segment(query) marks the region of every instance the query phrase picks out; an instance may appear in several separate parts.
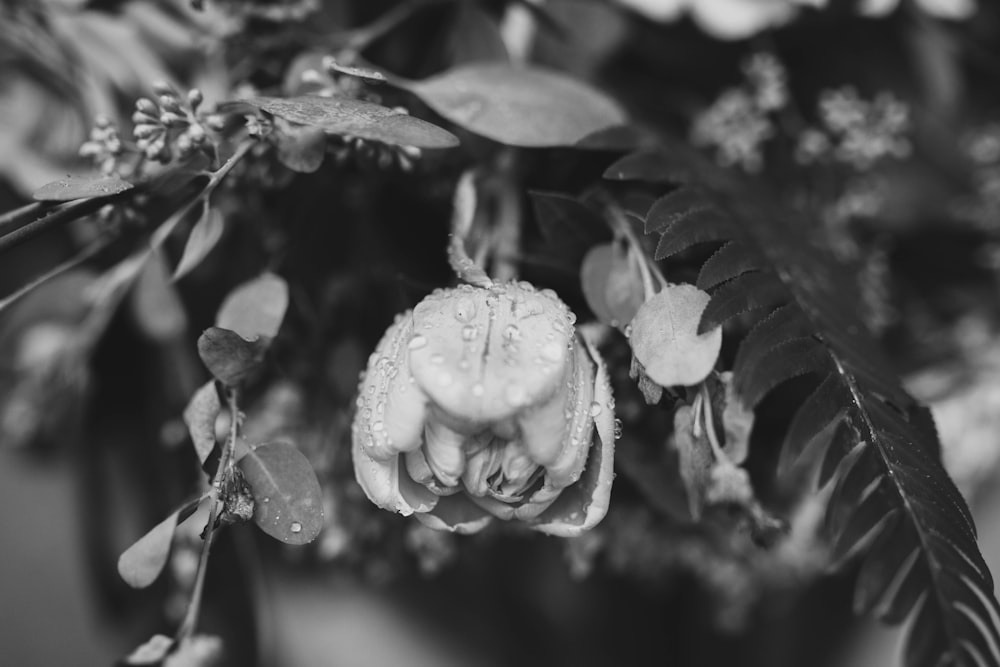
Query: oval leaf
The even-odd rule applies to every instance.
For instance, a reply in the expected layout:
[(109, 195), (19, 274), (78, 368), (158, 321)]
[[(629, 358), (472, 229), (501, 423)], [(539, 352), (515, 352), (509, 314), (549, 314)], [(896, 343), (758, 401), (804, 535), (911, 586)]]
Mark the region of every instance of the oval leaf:
[(175, 281), (183, 277), (199, 265), (220, 240), (224, 230), (224, 220), (221, 214), (217, 209), (210, 207), (206, 201), (202, 215), (189, 234), (182, 256), (175, 269), (173, 276)]
[(162, 571), (167, 561), (173, 536), (178, 522), (180, 510), (173, 513), (152, 529), (120, 555), (117, 566), (121, 578), (132, 588), (144, 588), (153, 583)]
[(618, 328), (631, 321), (643, 302), (643, 293), (642, 280), (637, 267), (630, 261), (626, 250), (618, 243), (597, 245), (589, 251), (581, 266), (581, 286), (588, 304), (600, 321)]
[(280, 118), (297, 123), (319, 128), (328, 133), (352, 136), (394, 145), (411, 146), (428, 149), (456, 147), (460, 141), (453, 134), (437, 126), (409, 115), (404, 112), (357, 99), (310, 96), (299, 96), (289, 98), (263, 97), (248, 98), (240, 101)]
[(508, 145), (531, 147), (569, 146), (597, 131), (626, 122), (626, 114), (615, 101), (586, 84), (553, 71), (537, 68), (516, 67), (503, 63), (479, 62), (451, 69), (440, 75), (420, 81), (398, 83), (419, 97), (443, 117), (475, 133)]
[(203, 332), (197, 342), (198, 352), (203, 362), (214, 377), (229, 387), (238, 386), (260, 365), (270, 342), (270, 338), (260, 338), (250, 341), (230, 330), (218, 327), (211, 327)]
[(116, 177), (91, 177), (69, 176), (66, 178), (51, 182), (34, 191), (33, 198), (38, 201), (68, 201), (85, 198), (106, 197), (122, 193), (133, 188), (133, 184)]
[(305, 544), (313, 540), (319, 533), (323, 525), (322, 493), (316, 475), (308, 461), (294, 445), (284, 442), (275, 442), (259, 446), (249, 451), (238, 463), (255, 499), (254, 522), (267, 534), (288, 544)]
[(326, 133), (322, 128), (298, 126), (286, 123), (273, 136), (276, 143), (276, 154), (279, 161), (288, 168), (299, 173), (312, 173), (318, 170), (323, 163), (326, 153)]
[(272, 273), (265, 273), (257, 278), (237, 287), (226, 297), (217, 314), (216, 326), (235, 332), (248, 341), (263, 337), (272, 338), (276, 336), (288, 306), (288, 287), (284, 279)]
[(183, 419), (188, 428), (196, 452), (200, 463), (204, 464), (216, 445), (216, 422), (221, 409), (221, 404), (214, 382), (208, 382), (196, 391), (190, 400), (183, 413)]
[(721, 328), (717, 327), (699, 336), (697, 330), (701, 315), (710, 298), (708, 294), (691, 285), (671, 285), (649, 299), (640, 308), (631, 324), (630, 344), (636, 359), (643, 366), (647, 376), (661, 386), (693, 385), (703, 381), (713, 368), (721, 348)]

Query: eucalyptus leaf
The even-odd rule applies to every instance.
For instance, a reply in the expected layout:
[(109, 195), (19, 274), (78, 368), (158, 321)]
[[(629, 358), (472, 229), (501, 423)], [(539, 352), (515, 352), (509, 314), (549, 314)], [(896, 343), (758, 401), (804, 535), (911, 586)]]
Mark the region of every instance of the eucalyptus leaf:
[(32, 197), (38, 201), (69, 201), (78, 199), (113, 196), (134, 188), (133, 184), (116, 177), (97, 177), (67, 176), (66, 178), (54, 181), (42, 186), (33, 192)]
[(409, 115), (402, 111), (361, 100), (350, 98), (310, 96), (286, 97), (252, 97), (240, 101), (285, 120), (321, 129), (329, 134), (346, 135), (401, 146), (413, 146), (426, 149), (450, 148), (458, 145), (458, 138), (442, 128)]
[(288, 305), (288, 287), (283, 278), (268, 271), (258, 277), (240, 285), (227, 296), (217, 313), (216, 326), (235, 332), (248, 341), (254, 340), (261, 336), (271, 338), (276, 337)]
[(319, 533), (323, 526), (322, 493), (314, 471), (305, 456), (292, 444), (278, 441), (258, 446), (250, 450), (238, 463), (253, 493), (255, 504), (253, 520), (267, 534), (285, 543), (301, 545), (312, 541)]
[(228, 329), (217, 327), (211, 327), (203, 332), (197, 342), (198, 352), (203, 362), (213, 376), (225, 385), (231, 387), (238, 386), (261, 365), (271, 338), (263, 337), (248, 340), (237, 333)]
[(283, 165), (298, 173), (313, 173), (320, 168), (325, 158), (327, 137), (325, 129), (308, 126), (299, 126), (288, 123), (282, 123), (274, 134), (277, 158)]
[(197, 390), (190, 400), (183, 413), (183, 419), (188, 428), (192, 441), (200, 463), (204, 464), (216, 445), (216, 422), (221, 410), (221, 403), (214, 382), (210, 381)]
[(173, 280), (178, 280), (186, 275), (200, 264), (216, 245), (221, 238), (225, 227), (223, 218), (220, 212), (206, 202), (201, 216), (191, 230), (181, 257), (173, 274)]
[(617, 102), (587, 84), (554, 71), (535, 67), (518, 67), (498, 62), (478, 62), (457, 67), (436, 76), (419, 81), (396, 81), (397, 85), (411, 91), (442, 116), (472, 132), (508, 145), (527, 147), (570, 146), (598, 131), (626, 123), (626, 114)]

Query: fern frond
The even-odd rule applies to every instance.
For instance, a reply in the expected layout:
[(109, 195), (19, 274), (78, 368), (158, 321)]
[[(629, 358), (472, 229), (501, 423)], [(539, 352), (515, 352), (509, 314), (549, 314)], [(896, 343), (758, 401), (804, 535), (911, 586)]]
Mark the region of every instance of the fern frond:
[[(820, 383), (798, 408), (786, 436), (777, 471), (784, 475), (800, 458), (821, 459), (819, 484), (835, 480), (824, 521), (836, 560), (861, 559), (855, 590), (855, 609), (893, 624), (912, 617), (903, 663), (908, 667), (951, 665), (959, 667), (1000, 667), (1000, 613), (991, 576), (977, 546), (974, 524), (968, 507), (940, 462), (940, 447), (930, 414), (908, 395), (858, 317), (852, 279), (820, 249), (813, 246), (788, 221), (726, 175), (700, 165), (688, 171), (698, 177), (655, 202), (647, 215), (646, 230), (660, 234), (657, 260), (701, 241), (728, 242), (703, 265), (698, 283), (714, 290), (699, 327), (702, 332), (749, 311), (766, 311), (739, 347), (733, 368), (737, 391), (744, 402), (753, 406), (780, 383), (804, 373), (817, 373)], [(607, 178), (669, 184), (664, 174), (677, 171), (676, 156), (644, 152), (625, 157), (606, 171)]]

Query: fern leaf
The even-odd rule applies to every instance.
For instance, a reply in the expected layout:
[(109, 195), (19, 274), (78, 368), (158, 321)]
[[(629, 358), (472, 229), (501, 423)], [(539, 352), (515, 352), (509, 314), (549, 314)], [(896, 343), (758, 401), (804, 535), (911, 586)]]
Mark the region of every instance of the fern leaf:
[(747, 245), (739, 241), (730, 241), (723, 246), (710, 257), (702, 267), (699, 273), (696, 284), (699, 289), (706, 290), (746, 273), (766, 268), (766, 260)]
[[(647, 215), (646, 230), (661, 234), (660, 244), (665, 252), (706, 239), (728, 241), (703, 268), (699, 283), (717, 286), (699, 324), (703, 332), (741, 313), (783, 306), (753, 327), (737, 354), (735, 378), (740, 399), (751, 406), (784, 381), (804, 372), (828, 371), (818, 386), (798, 409), (784, 441), (779, 473), (800, 457), (821, 458), (819, 484), (835, 479), (825, 519), (836, 560), (862, 559), (855, 590), (855, 608), (893, 624), (912, 618), (903, 656), (906, 667), (949, 665), (960, 667), (1000, 667), (1000, 609), (993, 591), (993, 580), (977, 547), (975, 529), (970, 511), (940, 462), (940, 447), (930, 414), (908, 395), (858, 318), (853, 277), (802, 238), (792, 224), (729, 177), (701, 165), (691, 170), (700, 179), (658, 200)], [(605, 176), (622, 180), (632, 177), (656, 184), (657, 158), (650, 153), (622, 158)], [(696, 225), (679, 222), (698, 219), (708, 230), (694, 231)]]
[(761, 272), (745, 274), (720, 286), (713, 294), (702, 315), (698, 331), (699, 335), (706, 332), (738, 315), (756, 310), (769, 309), (789, 299), (789, 294), (774, 274)]

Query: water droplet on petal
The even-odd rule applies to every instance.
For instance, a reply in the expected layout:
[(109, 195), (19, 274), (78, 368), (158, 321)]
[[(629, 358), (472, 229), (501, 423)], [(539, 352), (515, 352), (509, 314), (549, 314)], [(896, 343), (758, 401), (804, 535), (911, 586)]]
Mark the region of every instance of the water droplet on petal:
[(290, 532), (294, 533), (298, 533), (302, 531), (302, 524), (299, 522), (292, 522), (290, 526)]
[(453, 311), (455, 318), (461, 322), (469, 322), (475, 317), (476, 311), (476, 305), (474, 300), (467, 297), (465, 297), (460, 299), (455, 303)]
[(622, 436), (623, 426), (622, 421), (616, 418), (614, 424), (614, 439), (617, 440)]
[(596, 417), (602, 412), (602, 406), (596, 401), (591, 403), (589, 413), (591, 417)]
[(407, 347), (411, 350), (419, 349), (427, 345), (427, 338), (420, 334), (415, 334), (410, 340)]
[(380, 432), (384, 430), (384, 424), (382, 421), (378, 421), (373, 424), (372, 429), (375, 432)]
[(516, 325), (510, 324), (504, 329), (503, 336), (506, 340), (511, 341), (519, 340), (521, 336), (521, 331)]
[(263, 497), (263, 503), (268, 503), (270, 502), (270, 498), (269, 497), (265, 497), (264, 499)]
[(474, 325), (467, 325), (462, 328), (462, 336), (463, 340), (468, 341), (472, 341), (476, 339), (478, 335), (478, 328)]

